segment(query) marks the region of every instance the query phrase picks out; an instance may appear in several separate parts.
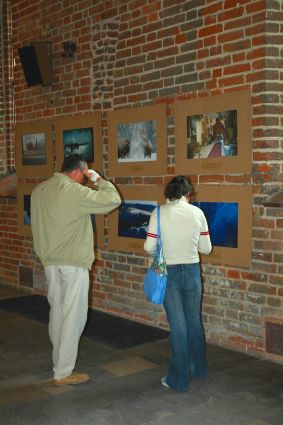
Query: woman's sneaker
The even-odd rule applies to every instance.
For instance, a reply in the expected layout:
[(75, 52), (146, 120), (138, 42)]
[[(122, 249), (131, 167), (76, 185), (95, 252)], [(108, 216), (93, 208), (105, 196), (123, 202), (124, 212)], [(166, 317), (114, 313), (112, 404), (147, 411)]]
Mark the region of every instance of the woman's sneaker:
[(166, 377), (168, 376), (164, 376), (161, 378), (161, 382), (164, 387), (169, 388), (171, 387), (167, 384), (166, 380), (168, 378)]

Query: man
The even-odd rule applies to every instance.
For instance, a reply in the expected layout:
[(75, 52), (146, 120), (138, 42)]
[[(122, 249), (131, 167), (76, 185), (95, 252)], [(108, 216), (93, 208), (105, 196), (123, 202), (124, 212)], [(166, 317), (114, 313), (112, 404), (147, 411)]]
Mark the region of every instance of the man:
[[(44, 267), (48, 289), (47, 299), (50, 305), (49, 328), (49, 335), (53, 346), (54, 384), (58, 386), (80, 384), (86, 382), (91, 378), (86, 374), (78, 374), (73, 372), (78, 352), (78, 344), (86, 322), (88, 308), (89, 270), (94, 260), (93, 239), (93, 232), (90, 214), (103, 214), (108, 213), (120, 205), (121, 201), (119, 194), (112, 183), (104, 179), (93, 170), (89, 170), (85, 158), (78, 154), (73, 154), (63, 161), (61, 173), (55, 172), (51, 178), (40, 184), (33, 190), (31, 198), (31, 220), (34, 248)], [(93, 181), (97, 186), (97, 191), (83, 185), (85, 179)]]

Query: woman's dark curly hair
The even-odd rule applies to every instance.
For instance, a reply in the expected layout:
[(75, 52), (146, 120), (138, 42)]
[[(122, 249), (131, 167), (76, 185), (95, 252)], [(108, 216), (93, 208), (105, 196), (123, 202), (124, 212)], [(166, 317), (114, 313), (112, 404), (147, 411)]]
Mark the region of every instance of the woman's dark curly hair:
[(167, 185), (164, 192), (165, 197), (171, 201), (179, 199), (183, 196), (189, 193), (191, 196), (193, 193), (193, 187), (189, 179), (185, 176), (180, 175), (182, 176), (177, 176), (172, 179)]

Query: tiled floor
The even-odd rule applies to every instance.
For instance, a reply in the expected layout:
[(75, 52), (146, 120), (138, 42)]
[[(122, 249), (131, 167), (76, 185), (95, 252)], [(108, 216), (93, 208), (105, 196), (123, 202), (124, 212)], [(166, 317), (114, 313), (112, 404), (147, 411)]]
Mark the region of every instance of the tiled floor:
[[(4, 425), (244, 425), (283, 425), (283, 365), (267, 362), (242, 354), (208, 345), (207, 350), (209, 373), (206, 381), (194, 381), (188, 393), (177, 393), (161, 386), (160, 379), (166, 371), (169, 355), (168, 340), (151, 343), (120, 351), (103, 347), (86, 338), (82, 338), (77, 366), (77, 370), (91, 374), (92, 381), (81, 386), (60, 388), (52, 386), (51, 375), (51, 349), (46, 326), (0, 309), (0, 423)], [(20, 291), (0, 286), (0, 299), (23, 295)]]

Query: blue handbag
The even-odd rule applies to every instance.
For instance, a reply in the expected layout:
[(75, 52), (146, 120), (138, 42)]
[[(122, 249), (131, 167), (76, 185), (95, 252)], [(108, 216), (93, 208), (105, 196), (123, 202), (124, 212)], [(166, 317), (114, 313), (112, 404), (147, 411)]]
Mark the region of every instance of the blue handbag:
[(164, 299), (167, 281), (167, 271), (165, 259), (163, 253), (160, 231), (160, 208), (158, 205), (157, 210), (157, 238), (153, 260), (151, 265), (148, 269), (144, 277), (144, 292), (148, 300), (155, 304), (162, 304)]

